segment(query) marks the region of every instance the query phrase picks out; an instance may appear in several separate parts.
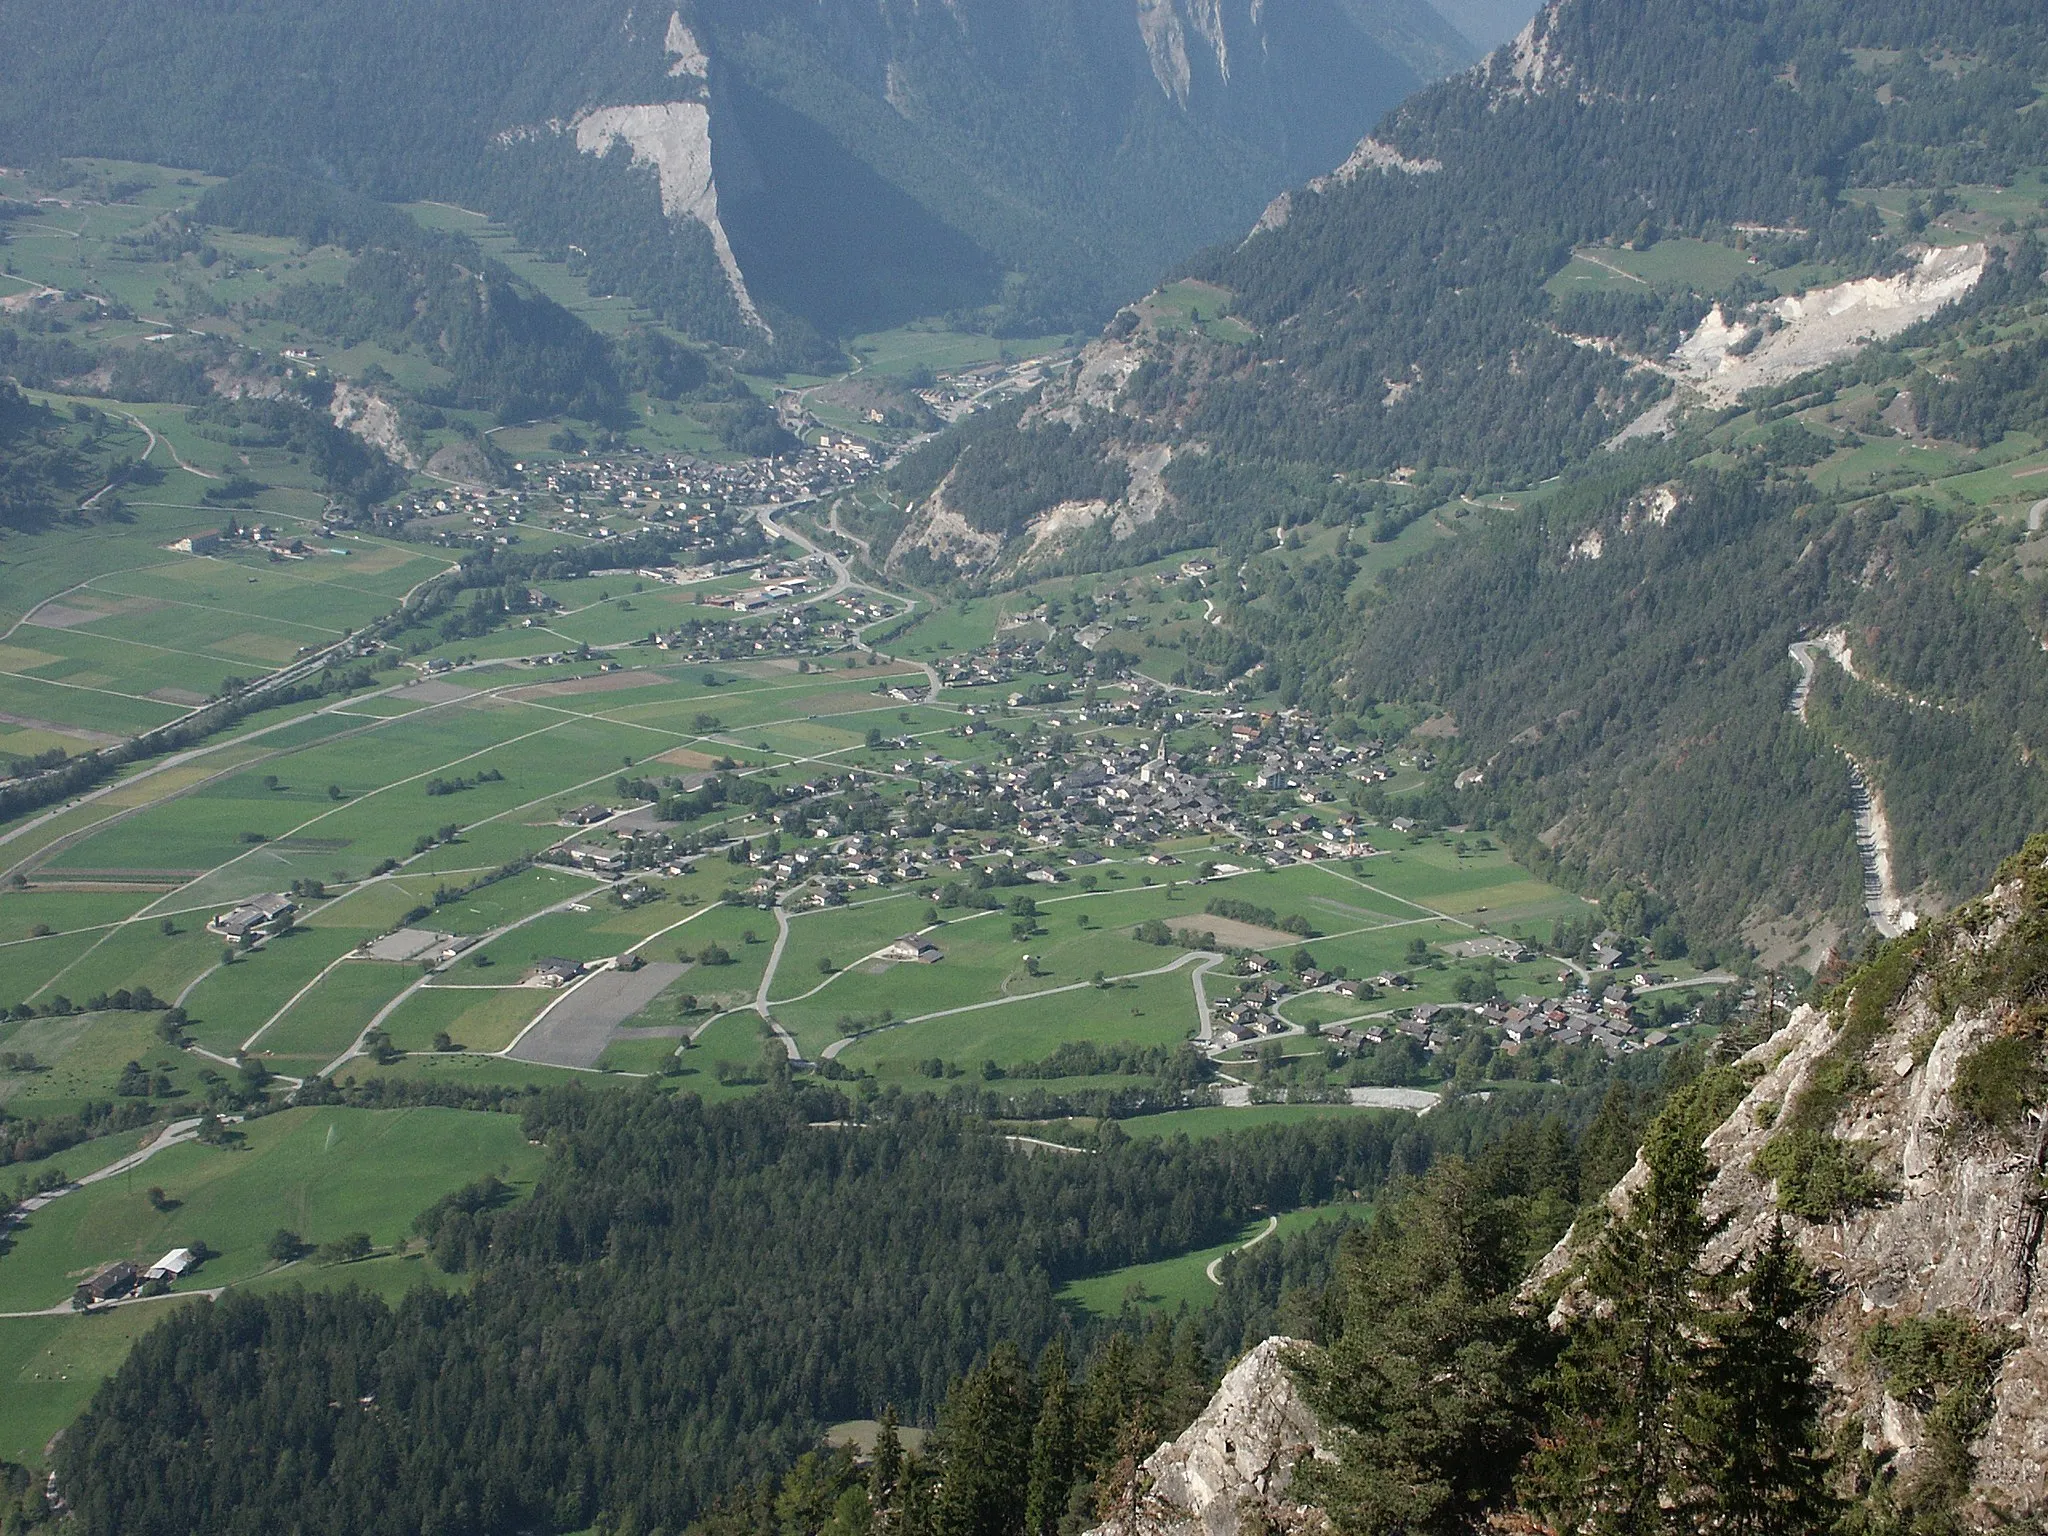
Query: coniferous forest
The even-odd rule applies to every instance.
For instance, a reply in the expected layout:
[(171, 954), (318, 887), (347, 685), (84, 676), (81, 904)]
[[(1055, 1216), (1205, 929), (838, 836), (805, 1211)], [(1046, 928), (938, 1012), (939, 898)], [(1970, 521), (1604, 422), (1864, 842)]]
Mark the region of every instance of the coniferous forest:
[[(466, 1294), (418, 1290), (393, 1307), (360, 1294), (282, 1289), (186, 1310), (149, 1334), (58, 1446), (57, 1477), (85, 1531), (578, 1531), (601, 1519), (617, 1531), (733, 1524), (786, 1469), (851, 1486), (845, 1463), (798, 1462), (826, 1423), (893, 1412), (904, 1424), (937, 1424), (940, 1447), (998, 1443), (962, 1426), (976, 1413), (1000, 1413), (1021, 1446), (1055, 1381), (1065, 1384), (1074, 1421), (1034, 1488), (994, 1484), (960, 1508), (966, 1485), (949, 1471), (929, 1529), (1002, 1536), (1033, 1506), (1037, 1532), (1071, 1531), (1127, 1462), (1191, 1419), (1229, 1358), (1276, 1329), (1334, 1339), (1343, 1324), (1333, 1280), (1344, 1225), (1324, 1224), (1231, 1261), (1217, 1309), (1182, 1321), (1089, 1323), (1054, 1297), (1067, 1279), (1197, 1249), (1237, 1231), (1259, 1211), (1380, 1193), (1447, 1158), (1475, 1157), (1517, 1219), (1515, 1255), (1526, 1259), (1561, 1234), (1578, 1202), (1619, 1175), (1659, 1097), (1698, 1068), (1687, 1052), (1664, 1070), (1541, 1100), (1504, 1097), (1429, 1116), (1361, 1115), (1194, 1141), (1127, 1138), (1113, 1121), (1082, 1154), (1027, 1155), (981, 1116), (914, 1096), (884, 1095), (860, 1123), (836, 1093), (782, 1091), (710, 1108), (693, 1098), (558, 1090), (522, 1101), (527, 1135), (547, 1142), (549, 1164), (532, 1198), (512, 1205), (490, 1181), (432, 1207), (417, 1227), (442, 1267), (474, 1278)], [(931, 1459), (905, 1474), (901, 1499), (939, 1475)], [(1031, 1457), (996, 1456), (989, 1478), (1021, 1476)]]

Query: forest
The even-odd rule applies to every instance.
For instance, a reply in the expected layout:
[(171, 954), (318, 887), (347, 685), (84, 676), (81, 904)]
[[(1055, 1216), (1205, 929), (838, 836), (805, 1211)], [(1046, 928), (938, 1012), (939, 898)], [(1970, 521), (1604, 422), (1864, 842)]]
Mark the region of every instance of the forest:
[(607, 342), (572, 314), (495, 263), (485, 262), (466, 238), (426, 231), (402, 211), (309, 179), (261, 168), (208, 190), (193, 212), (198, 221), (243, 231), (341, 246), (358, 254), (340, 288), (306, 283), (285, 288), (271, 304), (278, 317), (346, 348), (374, 339), (399, 350), (419, 350), (455, 376), (444, 398), (428, 390), (426, 404), (490, 410), (504, 423), (563, 414), (599, 421), (617, 416), (623, 404), (623, 389)]
[[(1929, 1452), (1904, 1470), (1830, 1433), (1815, 1323), (1830, 1291), (1779, 1223), (1734, 1264), (1709, 1263), (1704, 1252), (1718, 1227), (1702, 1206), (1713, 1168), (1701, 1141), (1741, 1097), (1751, 1076), (1729, 1058), (1684, 1064), (1635, 1115), (1618, 1087), (1576, 1139), (1561, 1118), (1521, 1122), (1464, 1155), (1448, 1155), (1392, 1186), (1368, 1221), (1319, 1224), (1269, 1252), (1226, 1260), (1221, 1301), (1204, 1317), (1163, 1318), (1110, 1333), (1080, 1361), (1064, 1339), (1036, 1358), (1005, 1341), (952, 1384), (938, 1410), (936, 1433), (909, 1453), (887, 1408), (872, 1456), (809, 1452), (778, 1473), (729, 1494), (688, 1528), (699, 1536), (867, 1536), (1067, 1536), (1100, 1523), (1117, 1532), (1144, 1529), (1142, 1457), (1192, 1419), (1220, 1362), (1277, 1333), (1316, 1347), (1291, 1351), (1288, 1364), (1324, 1430), (1322, 1454), (1297, 1465), (1294, 1488), (1350, 1536), (1392, 1536), (1511, 1529), (1654, 1536), (1706, 1531), (1934, 1536), (1958, 1530), (1998, 1341), (1969, 1319), (1947, 1315), (1878, 1324), (1867, 1346), (1885, 1378), (1930, 1416)], [(1530, 1272), (1592, 1195), (1633, 1159), (1641, 1137), (1641, 1177), (1627, 1206), (1574, 1239), (1573, 1260), (1531, 1291)], [(607, 1531), (648, 1530), (627, 1516)]]
[[(669, 1529), (748, 1503), (748, 1486), (783, 1475), (829, 1422), (893, 1410), (905, 1424), (949, 1423), (961, 1384), (995, 1368), (1013, 1385), (1051, 1346), (1076, 1365), (1120, 1357), (1113, 1437), (1122, 1456), (1135, 1392), (1167, 1433), (1201, 1404), (1223, 1360), (1280, 1322), (1313, 1328), (1311, 1292), (1331, 1275), (1341, 1225), (1326, 1224), (1231, 1263), (1217, 1310), (1144, 1340), (1141, 1320), (1090, 1322), (1055, 1299), (1065, 1280), (1201, 1248), (1237, 1231), (1257, 1212), (1377, 1193), (1449, 1156), (1496, 1156), (1528, 1174), (1529, 1244), (1554, 1239), (1579, 1202), (1625, 1169), (1646, 1118), (1700, 1063), (1687, 1053), (1639, 1062), (1605, 1086), (1473, 1100), (1424, 1119), (1377, 1113), (1252, 1130), (1209, 1141), (1128, 1137), (1111, 1121), (1083, 1155), (1024, 1156), (974, 1110), (888, 1089), (861, 1118), (834, 1092), (783, 1088), (716, 1106), (657, 1093), (562, 1090), (478, 1099), (477, 1110), (518, 1113), (549, 1152), (543, 1179), (524, 1203), (484, 1186), (423, 1212), (417, 1229), (444, 1266), (475, 1277), (466, 1294), (419, 1290), (392, 1308), (364, 1296), (280, 1289), (183, 1311), (147, 1336), (58, 1448), (58, 1477), (84, 1531), (450, 1532)], [(1100, 1435), (1066, 1461), (1059, 1520), (1102, 1461)]]
[(76, 504), (90, 480), (90, 465), (60, 434), (54, 411), (27, 400), (11, 380), (0, 377), (0, 527), (18, 531), (35, 531)]

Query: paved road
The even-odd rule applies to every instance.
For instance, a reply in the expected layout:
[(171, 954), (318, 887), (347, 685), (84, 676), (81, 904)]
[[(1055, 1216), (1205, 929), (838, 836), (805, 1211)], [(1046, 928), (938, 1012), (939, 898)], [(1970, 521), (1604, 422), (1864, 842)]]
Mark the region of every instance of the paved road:
[(804, 1059), (798, 1042), (773, 1016), (770, 1010), (769, 993), (789, 937), (789, 920), (786, 912), (778, 906), (775, 910), (777, 934), (759, 986), (753, 1008), (784, 1046), (791, 1063), (801, 1063)]
[(1196, 968), (1192, 975), (1192, 982), (1198, 1014), (1197, 1039), (1205, 1046), (1212, 1044), (1214, 1036), (1212, 1013), (1205, 986), (1205, 976), (1226, 957), (1215, 955)]
[[(770, 538), (787, 538), (809, 553), (826, 561), (835, 578), (833, 586), (824, 593), (809, 598), (805, 601), (825, 601), (852, 589), (895, 598), (896, 594), (883, 594), (856, 579), (843, 558), (792, 527), (787, 527), (774, 521), (775, 513), (803, 503), (795, 503), (779, 507), (758, 507), (754, 509), (758, 523)], [(934, 667), (924, 662), (908, 661), (925, 672), (929, 686), (929, 699), (937, 700), (943, 684)], [(838, 531), (836, 505), (831, 512), (829, 525)], [(917, 606), (915, 598), (899, 598), (913, 609)], [(856, 539), (866, 551), (865, 543)]]

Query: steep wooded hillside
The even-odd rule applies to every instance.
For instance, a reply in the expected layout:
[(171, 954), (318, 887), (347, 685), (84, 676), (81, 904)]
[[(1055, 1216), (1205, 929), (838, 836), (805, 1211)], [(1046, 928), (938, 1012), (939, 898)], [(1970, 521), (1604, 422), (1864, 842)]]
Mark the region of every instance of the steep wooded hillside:
[(604, 0), (559, 4), (355, 0), (336, 6), (230, 4), (179, 13), (120, 3), (81, 13), (43, 0), (8, 8), (9, 47), (0, 63), (0, 158), (92, 153), (234, 173), (263, 162), (316, 168), (349, 188), (388, 199), (441, 198), (487, 209), (554, 254), (577, 248), (598, 284), (634, 295), (701, 336), (749, 344), (768, 326), (837, 334), (943, 310), (997, 305), (1012, 323), (1040, 330), (1074, 325), (1152, 280), (1168, 262), (1249, 222), (1272, 192), (1339, 159), (1371, 121), (1427, 79), (1465, 63), (1471, 46), (1422, 0), (1303, 0), (1081, 4), (1071, 0), (983, 0), (947, 5), (703, 1), (650, 11)]
[[(947, 453), (1016, 463), (1074, 457), (1084, 439), (1057, 431), (1100, 417), (1098, 459), (1169, 449), (1163, 483), (1181, 517), (1110, 498), (1126, 551), (1316, 517), (1330, 503), (1331, 474), (1360, 479), (1433, 473), (1450, 487), (1529, 484), (1584, 460), (1673, 386), (1675, 350), (1719, 302), (1728, 314), (1785, 290), (1899, 269), (1908, 232), (1887, 224), (1858, 186), (2007, 181), (2048, 159), (2048, 114), (2035, 109), (2048, 43), (2037, 8), (2014, 0), (1945, 7), (1783, 0), (1752, 6), (1558, 0), (1508, 50), (1404, 103), (1340, 169), (1274, 202), (1249, 238), (1211, 252), (1189, 270), (1210, 286), (1194, 322), (1132, 308), (1022, 422), (1021, 443), (955, 437), (924, 476), (935, 482)], [(1563, 303), (1550, 285), (1582, 248), (1652, 250), (1679, 236), (1724, 243), (1729, 260), (1670, 283), (1631, 278), (1622, 292)], [(1052, 510), (1059, 477), (1045, 476), (1040, 503), (991, 509), (969, 494), (941, 500), (976, 530), (1006, 532)]]
[[(1866, 877), (1890, 912), (1935, 910), (1977, 888), (2048, 807), (2036, 740), (2048, 683), (2024, 461), (2044, 442), (2039, 174), (2048, 157), (2038, 77), (2048, 64), (2048, 25), (2027, 5), (1853, 6), (1794, 0), (1749, 7), (1559, 0), (1510, 49), (1394, 112), (1343, 169), (1277, 201), (1252, 237), (1196, 262), (1192, 277), (1130, 309), (1034, 402), (985, 413), (906, 460), (895, 476), (907, 513), (897, 566), (973, 585), (1213, 545), (1226, 574), (1207, 590), (1226, 632), (1161, 670), (1339, 713), (1395, 699), (1441, 708), (1457, 728), (1431, 792), (1404, 802), (1411, 815), (1507, 830), (1522, 855), (1587, 890), (1637, 884), (1685, 907), (1696, 936), (1816, 964), (1830, 942), (1862, 926)], [(1792, 645), (1841, 628), (1801, 696)], [(2009, 461), (1994, 490), (1966, 478)]]

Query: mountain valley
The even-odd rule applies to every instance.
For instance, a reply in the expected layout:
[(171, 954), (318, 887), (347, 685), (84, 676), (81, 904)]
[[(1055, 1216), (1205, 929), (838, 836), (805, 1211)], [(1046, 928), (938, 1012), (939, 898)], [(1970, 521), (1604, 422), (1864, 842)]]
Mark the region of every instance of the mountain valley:
[(1661, 1536), (1725, 1531), (1927, 1536), (2035, 1528), (2048, 1506), (2038, 1289), (2048, 1019), (2048, 24), (2024, 0), (1552, 0), (1539, 12), (1492, 0), (700, 0), (658, 8), (419, 0), (158, 9), (8, 0), (0, 74), (0, 1443), (0, 1531), (702, 1536)]

